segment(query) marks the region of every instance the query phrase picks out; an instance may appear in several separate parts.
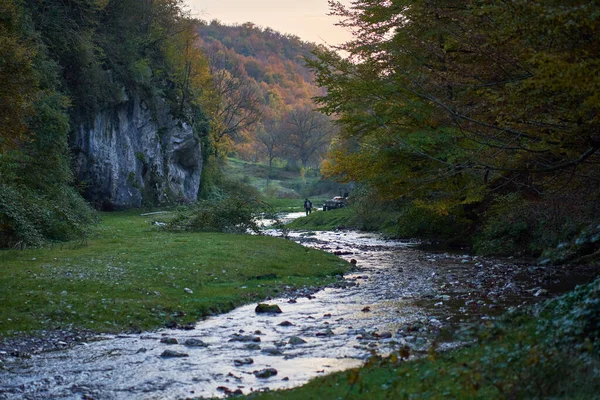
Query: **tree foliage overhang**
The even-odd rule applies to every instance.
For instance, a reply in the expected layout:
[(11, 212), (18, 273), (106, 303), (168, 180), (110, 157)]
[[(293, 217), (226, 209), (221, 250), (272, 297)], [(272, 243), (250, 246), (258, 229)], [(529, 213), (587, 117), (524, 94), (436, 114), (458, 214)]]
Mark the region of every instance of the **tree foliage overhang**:
[(355, 0), (349, 8), (330, 0), (331, 11), (341, 19), (339, 24), (352, 30), (355, 39), (340, 46), (343, 56), (332, 50), (317, 50), (317, 59), (310, 62), (320, 85), (327, 87), (327, 94), (318, 100), (323, 111), (338, 116), (343, 130), (332, 153), (333, 161), (328, 168), (328, 174), (367, 183), (379, 189), (381, 196), (389, 198), (410, 197), (430, 204), (442, 211), (454, 205), (480, 202), (488, 193), (519, 190), (534, 196), (563, 189), (580, 190), (600, 187), (600, 135), (599, 121), (600, 89), (600, 36), (598, 32), (600, 17), (595, 2), (577, 0), (536, 2), (521, 0), (502, 2), (428, 0), (402, 1)]

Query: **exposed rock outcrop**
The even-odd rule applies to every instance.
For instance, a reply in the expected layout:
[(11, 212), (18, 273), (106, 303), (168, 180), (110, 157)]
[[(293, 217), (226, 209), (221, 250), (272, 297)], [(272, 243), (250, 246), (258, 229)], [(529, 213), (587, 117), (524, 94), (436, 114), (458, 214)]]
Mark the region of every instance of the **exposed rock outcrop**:
[(169, 114), (167, 106), (164, 102), (151, 107), (136, 97), (97, 114), (92, 122), (81, 124), (76, 131), (72, 146), (75, 153), (75, 173), (86, 186), (85, 197), (99, 208), (112, 209), (138, 207), (145, 203), (158, 204), (176, 201), (183, 202), (196, 201), (202, 168), (201, 146), (191, 126), (176, 120)]

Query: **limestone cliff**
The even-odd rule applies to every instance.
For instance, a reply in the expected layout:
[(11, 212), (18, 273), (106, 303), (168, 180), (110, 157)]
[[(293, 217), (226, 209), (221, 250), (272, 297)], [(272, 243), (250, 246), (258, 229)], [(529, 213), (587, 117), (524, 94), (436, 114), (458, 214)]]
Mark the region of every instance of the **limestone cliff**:
[(194, 134), (191, 126), (173, 119), (169, 114), (165, 103), (149, 107), (138, 98), (128, 99), (111, 109), (96, 114), (92, 122), (81, 124), (78, 128), (71, 144), (75, 154), (75, 173), (86, 188), (85, 197), (99, 208), (107, 210), (140, 206), (144, 204), (157, 205), (175, 201), (180, 202), (196, 201), (202, 168), (201, 146)]

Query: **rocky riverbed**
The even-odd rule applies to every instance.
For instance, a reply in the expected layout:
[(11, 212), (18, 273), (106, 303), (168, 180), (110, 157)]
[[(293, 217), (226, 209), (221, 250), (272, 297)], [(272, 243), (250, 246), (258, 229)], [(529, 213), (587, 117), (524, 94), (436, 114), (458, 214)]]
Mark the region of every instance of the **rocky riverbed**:
[(460, 338), (448, 334), (474, 321), (492, 318), (510, 307), (521, 307), (590, 280), (594, 273), (593, 269), (579, 268), (543, 267), (516, 262), (418, 250), (414, 243), (384, 240), (376, 235), (342, 231), (311, 233), (290, 232), (290, 237), (306, 246), (332, 252), (355, 264), (355, 270), (344, 277), (336, 286), (315, 292), (315, 288), (308, 288), (267, 303), (279, 306), (280, 312), (256, 313), (256, 303), (238, 308), (229, 313), (207, 319), (188, 329), (166, 329), (149, 333), (103, 336), (65, 332), (39, 342), (25, 341), (0, 344), (0, 399), (179, 399), (220, 396), (298, 386), (317, 376), (358, 366), (374, 353), (385, 354), (402, 348), (413, 357), (423, 354), (434, 341), (439, 348), (461, 345)]

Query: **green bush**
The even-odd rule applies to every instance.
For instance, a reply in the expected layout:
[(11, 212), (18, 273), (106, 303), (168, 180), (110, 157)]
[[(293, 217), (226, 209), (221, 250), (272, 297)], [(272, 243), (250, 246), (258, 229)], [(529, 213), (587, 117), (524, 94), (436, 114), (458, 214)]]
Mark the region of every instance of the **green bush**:
[(94, 213), (80, 196), (71, 188), (64, 187), (43, 195), (36, 192), (24, 186), (1, 184), (0, 189), (0, 246), (4, 247), (21, 246), (39, 246), (50, 241), (61, 241), (86, 238), (90, 230), (90, 224), (96, 222), (97, 218)]
[(573, 211), (573, 205), (566, 200), (555, 199), (546, 201), (542, 199), (534, 201), (523, 199), (518, 192), (497, 197), (484, 216), (485, 221), (482, 229), (475, 239), (474, 247), (477, 253), (484, 255), (494, 254), (499, 255), (529, 255), (538, 256), (546, 249), (553, 247), (578, 233), (581, 226), (581, 218), (578, 213)]
[(465, 234), (471, 231), (471, 221), (465, 217), (463, 208), (457, 207), (444, 215), (423, 207), (419, 206), (408, 200), (390, 201), (379, 200), (377, 194), (366, 187), (360, 187), (353, 190), (349, 202), (349, 207), (353, 213), (351, 224), (359, 229), (380, 231), (390, 236), (405, 238), (417, 238), (440, 241), (446, 244), (465, 244)]
[(458, 244), (468, 244), (470, 234), (472, 221), (465, 217), (463, 209), (458, 205), (447, 214), (441, 214), (429, 209), (410, 203), (403, 206), (400, 210), (397, 220), (397, 225), (396, 232), (398, 236), (409, 238), (423, 238), (442, 242), (449, 245)]
[(267, 208), (264, 202), (255, 197), (250, 197), (239, 194), (238, 195), (226, 196), (220, 199), (210, 200), (201, 200), (191, 207), (180, 210), (172, 220), (167, 224), (166, 229), (173, 231), (212, 231), (234, 233), (245, 233), (251, 231), (258, 233), (261, 229), (257, 222), (261, 215)]
[(550, 344), (566, 345), (573, 346), (581, 352), (592, 351), (600, 355), (600, 277), (590, 284), (578, 286), (575, 290), (548, 302), (541, 307), (539, 312), (544, 318), (540, 318), (539, 332), (551, 332), (549, 339)]

